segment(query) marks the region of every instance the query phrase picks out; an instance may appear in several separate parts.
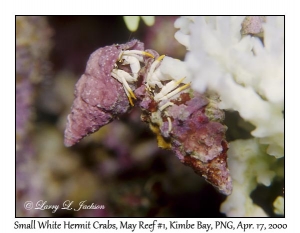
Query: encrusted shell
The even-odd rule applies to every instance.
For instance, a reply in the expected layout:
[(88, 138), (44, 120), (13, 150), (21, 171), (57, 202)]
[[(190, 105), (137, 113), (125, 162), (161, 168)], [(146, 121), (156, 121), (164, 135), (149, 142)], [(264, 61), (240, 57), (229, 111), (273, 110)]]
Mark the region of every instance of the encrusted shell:
[(111, 72), (118, 59), (119, 55), (122, 50), (130, 50), (128, 49), (140, 50), (144, 50), (144, 45), (137, 40), (133, 40), (125, 44), (107, 46), (99, 49), (92, 53), (87, 63), (86, 69), (84, 73), (78, 81), (75, 87), (75, 99), (70, 113), (67, 118), (67, 125), (65, 131), (65, 137), (64, 142), (66, 146), (72, 146), (78, 142), (87, 135), (96, 131), (101, 127), (111, 122), (114, 118), (127, 112), (130, 107), (128, 100), (123, 88), (122, 84), (115, 79), (111, 77)]

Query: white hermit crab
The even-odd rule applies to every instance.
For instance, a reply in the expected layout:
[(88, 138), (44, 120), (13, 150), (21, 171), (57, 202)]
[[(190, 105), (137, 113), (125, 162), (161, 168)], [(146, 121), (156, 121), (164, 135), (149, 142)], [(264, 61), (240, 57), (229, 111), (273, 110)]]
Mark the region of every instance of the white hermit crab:
[[(164, 59), (165, 55), (161, 55), (153, 62), (151, 66), (147, 75), (146, 82), (147, 89), (154, 93), (154, 100), (158, 103), (164, 100), (168, 100), (172, 97), (190, 86), (190, 82), (184, 85), (179, 87), (179, 86), (182, 82), (184, 84), (185, 77), (181, 78), (177, 80), (173, 77), (169, 76), (163, 74), (158, 66), (160, 62)], [(161, 111), (172, 104), (171, 102), (167, 102), (165, 103), (159, 107), (160, 112)], [(161, 89), (157, 93), (155, 90), (156, 85), (157, 86)], [(165, 84), (161, 83), (164, 82)]]
[(124, 89), (126, 94), (128, 97), (129, 101), (132, 106), (134, 105), (132, 99), (132, 98), (136, 99), (136, 97), (127, 82), (131, 83), (136, 82), (138, 77), (138, 73), (141, 69), (140, 62), (144, 62), (143, 56), (148, 56), (153, 58), (155, 57), (151, 54), (144, 51), (138, 50), (126, 50), (121, 52), (119, 56), (118, 61), (120, 65), (129, 65), (131, 70), (132, 75), (131, 75), (127, 72), (123, 70), (119, 69), (117, 65), (116, 66), (112, 71), (111, 73), (112, 77), (113, 77), (123, 84)]
[[(154, 96), (154, 100), (158, 103), (164, 100), (168, 100), (173, 96), (182, 91), (190, 86), (190, 83), (185, 84), (185, 85), (178, 87), (182, 83), (184, 84), (184, 78), (177, 80), (172, 77), (168, 76), (162, 74), (158, 66), (165, 56), (166, 55), (161, 55), (152, 63), (146, 77), (146, 84), (147, 90), (151, 92)], [(129, 101), (132, 106), (134, 105), (132, 98), (137, 99), (133, 92), (128, 83), (133, 83), (137, 81), (138, 75), (139, 70), (140, 71), (141, 67), (140, 63), (145, 61), (144, 60), (143, 56), (154, 58), (152, 54), (144, 51), (138, 50), (125, 50), (120, 53), (118, 60), (118, 65), (129, 65), (131, 70), (130, 73), (118, 68), (117, 64), (111, 73), (112, 77), (113, 77), (123, 84), (125, 92), (128, 97)], [(171, 102), (167, 102), (160, 105), (159, 110), (161, 111), (172, 104)], [(156, 90), (156, 85), (159, 89), (159, 91)]]

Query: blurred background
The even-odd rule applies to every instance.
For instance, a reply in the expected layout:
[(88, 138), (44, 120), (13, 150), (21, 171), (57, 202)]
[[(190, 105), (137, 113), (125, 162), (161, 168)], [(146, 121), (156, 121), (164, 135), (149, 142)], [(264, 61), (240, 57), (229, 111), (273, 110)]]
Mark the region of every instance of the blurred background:
[[(171, 151), (166, 151), (158, 148), (155, 137), (146, 124), (140, 121), (140, 109), (134, 108), (130, 113), (102, 128), (96, 133), (84, 139), (78, 144), (70, 148), (66, 148), (63, 143), (63, 134), (68, 114), (74, 97), (73, 93), (75, 84), (83, 72), (90, 54), (100, 47), (117, 43), (121, 44), (134, 39), (138, 39), (145, 43), (145, 47), (178, 59), (184, 59), (187, 50), (174, 39), (175, 29), (173, 25), (178, 16), (155, 17), (155, 24), (148, 28), (141, 19), (137, 32), (131, 32), (127, 29), (122, 16), (104, 16), (90, 17), (77, 16), (25, 17), (21, 16), (16, 18), (16, 216), (36, 217), (40, 216), (59, 217), (225, 217), (219, 212), (220, 204), (226, 199), (202, 178), (194, 173), (192, 169), (181, 164)], [(40, 200), (46, 201), (48, 205), (62, 205), (63, 201), (70, 200), (76, 207), (82, 200), (87, 204), (105, 205), (105, 209), (96, 210), (64, 211), (59, 209), (54, 213), (50, 210), (26, 210), (23, 205), (27, 200), (35, 203)], [(283, 184), (274, 182), (271, 189), (260, 187), (253, 192), (253, 200), (272, 216), (272, 202), (266, 201), (277, 197)], [(237, 113), (226, 113), (226, 124), (230, 127), (231, 122), (242, 121)], [(229, 141), (234, 139), (243, 129), (233, 128), (228, 133), (227, 137)], [(252, 126), (241, 122), (244, 129)], [(245, 134), (241, 138), (249, 138), (250, 134)]]

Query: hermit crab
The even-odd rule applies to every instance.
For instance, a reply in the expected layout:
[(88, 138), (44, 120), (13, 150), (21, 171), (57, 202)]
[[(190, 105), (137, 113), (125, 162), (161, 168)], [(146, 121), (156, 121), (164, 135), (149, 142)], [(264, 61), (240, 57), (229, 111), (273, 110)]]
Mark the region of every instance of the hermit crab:
[[(119, 55), (117, 63), (116, 63), (114, 68), (111, 73), (111, 76), (118, 80), (119, 82), (123, 84), (124, 89), (127, 96), (131, 105), (134, 106), (132, 99), (132, 98), (136, 99), (136, 98), (132, 90), (128, 84), (128, 82), (131, 83), (137, 82), (138, 74), (141, 68), (140, 63), (140, 62), (144, 62), (143, 56), (148, 56), (154, 59), (153, 55), (144, 51), (138, 50), (122, 50)], [(130, 67), (130, 73), (127, 72), (122, 69), (119, 69), (119, 66), (123, 67), (127, 65), (131, 66)]]
[(75, 99), (70, 113), (67, 118), (67, 124), (65, 132), (65, 146), (73, 146), (84, 137), (127, 112), (136, 104), (142, 109), (142, 121), (148, 123), (150, 128), (156, 135), (159, 147), (172, 150), (183, 164), (190, 166), (195, 172), (203, 177), (225, 195), (229, 195), (232, 190), (231, 179), (227, 165), (227, 143), (225, 138), (226, 126), (222, 124), (224, 117), (223, 111), (218, 108), (218, 98), (212, 95), (196, 93), (190, 86), (190, 82), (186, 82), (186, 77), (175, 77), (162, 72), (162, 64), (167, 57), (160, 55), (154, 50), (144, 50), (144, 44), (136, 39), (124, 44), (116, 44), (98, 49), (90, 56), (85, 72), (78, 81), (75, 88)]
[[(132, 99), (137, 99), (134, 93), (130, 87), (128, 83), (134, 83), (138, 81), (139, 73), (141, 69), (141, 64), (139, 63), (144, 63), (144, 57), (146, 56), (152, 58), (155, 56), (148, 52), (139, 50), (122, 50), (119, 55), (118, 60), (114, 68), (111, 73), (111, 76), (118, 80), (123, 85), (125, 92), (128, 97), (130, 104), (134, 106)], [(189, 83), (179, 88), (177, 88), (183, 81), (185, 78), (178, 80), (173, 80), (172, 77), (165, 78), (157, 68), (159, 64), (166, 55), (162, 55), (153, 61), (147, 74), (146, 83), (147, 89), (151, 92), (155, 94), (154, 99), (157, 102), (168, 99), (190, 86)], [(126, 65), (130, 66), (129, 73), (124, 70), (125, 69)], [(160, 90), (158, 93), (154, 93), (156, 86), (157, 85)], [(164, 81), (170, 81), (165, 85), (161, 84)]]
[[(174, 78), (172, 77), (163, 75), (158, 67), (159, 64), (165, 56), (166, 55), (161, 55), (154, 61), (150, 67), (149, 71), (146, 78), (146, 82), (145, 83), (148, 91), (154, 93), (153, 99), (158, 103), (159, 103), (164, 100), (167, 100), (179, 93), (190, 86), (190, 82), (180, 87), (178, 86), (184, 81), (185, 77), (182, 78), (178, 80), (174, 80)], [(170, 103), (172, 102), (167, 102), (160, 106), (160, 111), (173, 104)], [(156, 93), (155, 90), (157, 86), (160, 90), (160, 91)], [(162, 83), (164, 82), (165, 84)]]

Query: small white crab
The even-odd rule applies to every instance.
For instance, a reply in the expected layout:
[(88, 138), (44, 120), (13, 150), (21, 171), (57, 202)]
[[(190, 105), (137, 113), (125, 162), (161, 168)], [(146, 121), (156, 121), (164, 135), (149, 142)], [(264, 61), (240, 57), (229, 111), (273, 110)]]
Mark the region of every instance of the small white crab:
[[(160, 113), (168, 107), (174, 105), (169, 99), (190, 86), (190, 83), (184, 83), (185, 77), (177, 80), (172, 77), (163, 74), (158, 66), (165, 56), (166, 55), (161, 55), (153, 62), (151, 66), (147, 75), (146, 82), (146, 86), (148, 91), (152, 93), (154, 99), (158, 104)], [(163, 112), (167, 118), (169, 126), (167, 131), (170, 133), (172, 129), (172, 121), (167, 111)], [(157, 86), (161, 90), (155, 91)], [(185, 85), (179, 86), (182, 83)]]
[(111, 73), (112, 77), (113, 77), (123, 84), (124, 89), (127, 96), (131, 105), (134, 106), (132, 98), (136, 99), (136, 97), (133, 92), (128, 83), (132, 83), (137, 81), (138, 76), (138, 72), (141, 70), (140, 62), (144, 62), (143, 56), (148, 56), (153, 58), (155, 57), (151, 54), (147, 52), (139, 50), (125, 50), (120, 53), (118, 61), (121, 65), (129, 65), (131, 70), (131, 74), (123, 70), (120, 69), (119, 70), (117, 66), (113, 69)]
[[(153, 90), (152, 93), (154, 93), (154, 99), (156, 102), (160, 102), (164, 100), (168, 100), (169, 99), (180, 92), (184, 90), (190, 86), (190, 82), (184, 85), (177, 88), (184, 81), (185, 77), (182, 78), (178, 80), (166, 76), (162, 74), (158, 66), (165, 56), (166, 55), (161, 55), (153, 62), (149, 70), (146, 81), (146, 85), (148, 90)], [(167, 102), (158, 108), (161, 112), (163, 110), (167, 107), (172, 105), (172, 103), (171, 102)], [(158, 86), (161, 90), (157, 93), (155, 93), (154, 88), (155, 90), (155, 86)], [(169, 81), (164, 85), (163, 85), (162, 81)]]
[[(167, 100), (190, 86), (190, 82), (184, 85), (179, 87), (179, 85), (184, 82), (185, 77), (178, 80), (166, 76), (161, 73), (158, 66), (165, 56), (166, 55), (161, 55), (152, 63), (148, 72), (146, 80), (146, 84), (147, 90), (154, 94), (154, 100), (158, 103), (164, 100)], [(133, 92), (128, 83), (133, 83), (137, 81), (139, 70), (140, 72), (141, 67), (140, 63), (145, 61), (144, 60), (143, 56), (147, 56), (153, 58), (155, 57), (147, 52), (139, 50), (124, 50), (119, 55), (118, 61), (120, 65), (130, 65), (131, 74), (121, 69), (118, 69), (117, 64), (111, 73), (112, 77), (113, 77), (123, 84), (124, 89), (127, 96), (131, 105), (134, 106), (133, 99), (137, 99)], [(159, 108), (160, 111), (164, 110), (164, 109), (173, 104), (170, 102), (164, 102)], [(158, 92), (155, 91), (156, 86), (161, 90)], [(161, 83), (163, 82), (168, 82), (165, 84)]]

